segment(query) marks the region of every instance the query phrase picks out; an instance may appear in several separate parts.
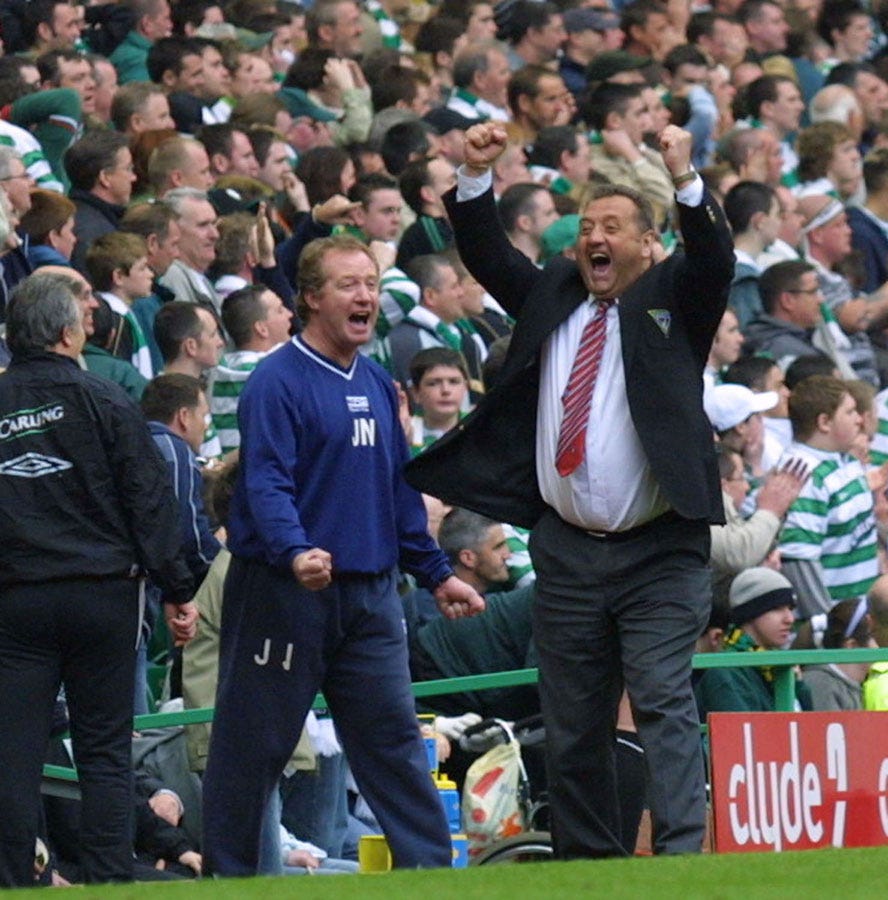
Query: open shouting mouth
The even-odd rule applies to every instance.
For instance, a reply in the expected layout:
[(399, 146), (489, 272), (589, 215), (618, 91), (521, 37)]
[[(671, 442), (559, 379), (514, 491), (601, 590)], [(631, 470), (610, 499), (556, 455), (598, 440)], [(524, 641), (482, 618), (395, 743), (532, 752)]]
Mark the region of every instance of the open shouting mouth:
[(605, 253), (599, 252), (590, 254), (590, 261), (593, 274), (599, 276), (605, 275), (609, 270), (611, 262), (610, 256)]

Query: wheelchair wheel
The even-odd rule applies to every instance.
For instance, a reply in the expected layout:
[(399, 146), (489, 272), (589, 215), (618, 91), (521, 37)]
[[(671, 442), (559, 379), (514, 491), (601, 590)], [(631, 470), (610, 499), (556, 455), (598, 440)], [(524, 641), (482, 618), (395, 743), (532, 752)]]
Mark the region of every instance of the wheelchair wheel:
[(551, 859), (553, 853), (550, 832), (532, 831), (522, 833), (502, 840), (489, 847), (477, 856), (471, 859), (470, 866), (482, 865), (547, 861)]

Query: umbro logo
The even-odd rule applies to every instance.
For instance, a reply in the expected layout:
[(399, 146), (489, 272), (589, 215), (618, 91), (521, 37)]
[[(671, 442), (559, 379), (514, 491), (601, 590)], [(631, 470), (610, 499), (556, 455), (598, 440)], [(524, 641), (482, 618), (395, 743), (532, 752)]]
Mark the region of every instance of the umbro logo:
[(72, 463), (61, 459), (32, 452), (29, 452), (6, 462), (0, 465), (0, 474), (26, 478), (36, 478), (60, 472), (72, 468)]

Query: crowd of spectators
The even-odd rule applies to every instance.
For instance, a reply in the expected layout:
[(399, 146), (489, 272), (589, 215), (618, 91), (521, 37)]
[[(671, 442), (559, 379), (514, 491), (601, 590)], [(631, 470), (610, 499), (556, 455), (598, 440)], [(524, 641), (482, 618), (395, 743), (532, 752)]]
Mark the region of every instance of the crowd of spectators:
[[(295, 277), (302, 249), (312, 240), (345, 233), (368, 245), (379, 268), (379, 319), (364, 352), (400, 383), (404, 433), (414, 456), (456, 426), (495, 380), (515, 323), (461, 264), (442, 196), (455, 186), (467, 129), (485, 120), (503, 124), (510, 142), (491, 171), (500, 219), (510, 242), (538, 267), (557, 255), (572, 256), (589, 188), (607, 181), (637, 189), (653, 204), (659, 259), (680, 248), (673, 183), (654, 138), (670, 121), (692, 133), (694, 165), (724, 210), (735, 240), (735, 272), (728, 305), (701, 378), (704, 407), (712, 425), (728, 524), (712, 526), (713, 611), (701, 650), (775, 649), (795, 645), (837, 648), (885, 644), (888, 539), (888, 7), (847, 0), (720, 0), (700, 1), (533, 0), (318, 0), (305, 8), (288, 0), (122, 0), (119, 4), (0, 0), (0, 367), (9, 363), (4, 314), (14, 290), (37, 270), (65, 278), (84, 304), (82, 367), (123, 387), (141, 406), (179, 499), (183, 552), (196, 584), (209, 577), (215, 606), (200, 613), (210, 627), (220, 613), (225, 516), (202, 500), (202, 484), (229, 473), (240, 444), (237, 401), (251, 372), (301, 328)], [(426, 499), (431, 528), (460, 576), (490, 597), (488, 615), (454, 628), (405, 580), (413, 676), (430, 678), (483, 671), (488, 652), (510, 669), (534, 663), (529, 617), (534, 577), (524, 529)], [(815, 709), (888, 707), (879, 667), (823, 665), (804, 673), (799, 703)], [(772, 691), (768, 671), (718, 669), (697, 682), (700, 711), (768, 708)], [(182, 802), (165, 809), (163, 788), (142, 798), (172, 832), (145, 851), (149, 863), (164, 857), (184, 875), (200, 873), (198, 848), (179, 834)], [(469, 693), (447, 698), (437, 712), (512, 715), (536, 710), (535, 692), (522, 689), (485, 698)], [(309, 768), (340, 754), (333, 729), (316, 722), (303, 736)], [(146, 647), (161, 606), (154, 588), (137, 668), (136, 711), (146, 712)], [(312, 856), (288, 835), (284, 863), (316, 870), (320, 859), (343, 855), (343, 838)], [(328, 790), (340, 811), (345, 778), (337, 771)], [(182, 689), (176, 664), (172, 694)]]

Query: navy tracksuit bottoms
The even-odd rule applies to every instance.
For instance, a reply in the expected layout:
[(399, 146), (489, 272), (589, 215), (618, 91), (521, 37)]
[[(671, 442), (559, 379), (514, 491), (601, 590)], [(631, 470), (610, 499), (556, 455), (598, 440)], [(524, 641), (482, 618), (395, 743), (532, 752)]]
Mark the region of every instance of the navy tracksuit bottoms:
[(403, 611), (392, 574), (336, 578), (328, 588), (315, 592), (303, 589), (289, 573), (233, 557), (226, 581), (220, 639), (220, 665), (215, 717), (204, 783), (204, 867), (217, 875), (243, 876), (256, 873), (263, 810), (292, 752), (317, 691), (323, 690), (357, 783), (387, 835), (395, 867), (450, 866), (450, 839), (438, 793), (430, 777), (411, 692)]

